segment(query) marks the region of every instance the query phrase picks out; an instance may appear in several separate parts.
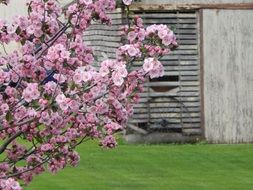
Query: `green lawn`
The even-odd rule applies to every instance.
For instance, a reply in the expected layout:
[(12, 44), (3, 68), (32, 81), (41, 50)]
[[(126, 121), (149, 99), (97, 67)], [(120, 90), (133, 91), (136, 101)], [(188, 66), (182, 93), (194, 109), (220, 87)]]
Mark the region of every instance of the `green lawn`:
[(54, 176), (47, 173), (36, 178), (29, 187), (24, 190), (253, 190), (253, 145), (151, 145), (120, 145), (117, 149), (108, 151), (102, 150), (92, 143), (82, 145), (79, 149), (81, 156), (81, 164), (76, 168), (68, 168)]

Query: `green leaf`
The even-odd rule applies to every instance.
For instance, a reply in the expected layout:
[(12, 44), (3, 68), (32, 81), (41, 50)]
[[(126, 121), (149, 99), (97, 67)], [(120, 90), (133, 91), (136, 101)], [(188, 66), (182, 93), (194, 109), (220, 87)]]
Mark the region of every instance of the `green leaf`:
[(6, 120), (9, 122), (13, 120), (13, 118), (11, 112), (7, 112), (6, 116)]

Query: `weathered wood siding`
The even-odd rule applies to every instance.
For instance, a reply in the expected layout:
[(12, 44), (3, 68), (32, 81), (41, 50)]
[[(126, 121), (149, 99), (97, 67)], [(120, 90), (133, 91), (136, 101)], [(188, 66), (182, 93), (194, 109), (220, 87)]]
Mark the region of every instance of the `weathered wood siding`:
[(112, 25), (108, 26), (99, 22), (94, 22), (87, 30), (84, 35), (84, 39), (87, 45), (93, 48), (96, 57), (97, 63), (101, 62), (101, 61), (106, 59), (105, 55), (109, 58), (115, 58), (116, 54), (116, 49), (119, 47), (121, 42), (120, 27), (122, 24), (122, 13), (121, 9), (117, 9), (117, 10), (110, 14), (110, 15), (112, 19)]
[(204, 55), (204, 79), (205, 125), (205, 135), (207, 140), (214, 143), (232, 143), (253, 142), (253, 20), (253, 10), (224, 10), (220, 11), (212, 10), (204, 10), (203, 19)]
[[(146, 26), (153, 24), (166, 24), (174, 30), (177, 36), (179, 44), (179, 48), (161, 60), (165, 67), (165, 77), (154, 81), (147, 81), (144, 93), (141, 94), (141, 100), (139, 104), (135, 105), (135, 113), (130, 122), (131, 130), (127, 133), (131, 135), (131, 131), (143, 134), (157, 132), (167, 133), (168, 132), (176, 132), (186, 136), (193, 135), (200, 135), (201, 131), (200, 126), (200, 93), (199, 70), (199, 21), (198, 12), (194, 11), (183, 12), (177, 11), (163, 12), (165, 13), (147, 12), (145, 13), (136, 11), (132, 16), (139, 15), (143, 18)], [(94, 49), (98, 63), (106, 58), (103, 55), (104, 52), (109, 58), (115, 58), (116, 49), (122, 41), (119, 31), (119, 28), (125, 21), (119, 8), (113, 15), (112, 26), (106, 26), (99, 23), (93, 23), (84, 36), (86, 43)], [(142, 63), (136, 62), (134, 66), (139, 68)]]
[[(199, 69), (199, 21), (198, 12), (192, 11), (185, 12), (175, 11), (171, 11), (169, 12), (135, 12), (135, 14), (141, 16), (146, 26), (153, 24), (165, 24), (169, 27), (174, 30), (178, 40), (179, 48), (161, 59), (162, 62), (165, 67), (165, 76), (156, 80), (147, 81), (144, 93), (141, 93), (141, 102), (135, 106), (135, 114), (130, 122), (137, 126), (150, 132), (176, 132), (186, 136), (191, 135), (201, 135), (200, 120), (200, 92)], [(141, 63), (135, 63), (136, 66), (140, 66)]]

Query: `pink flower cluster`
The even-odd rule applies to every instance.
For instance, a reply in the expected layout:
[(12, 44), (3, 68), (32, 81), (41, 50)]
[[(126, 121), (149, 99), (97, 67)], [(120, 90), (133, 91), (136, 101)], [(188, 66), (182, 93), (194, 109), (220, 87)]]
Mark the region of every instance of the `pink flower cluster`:
[(107, 136), (106, 136), (101, 143), (104, 148), (114, 148), (118, 145), (117, 144), (115, 137), (111, 135)]
[(143, 69), (146, 73), (149, 73), (150, 78), (155, 78), (162, 77), (164, 74), (164, 68), (160, 61), (159, 61), (155, 58), (147, 58), (144, 60)]
[(123, 3), (128, 6), (129, 5), (131, 4), (133, 0), (123, 0)]
[(104, 77), (109, 76), (110, 72), (111, 74), (112, 80), (115, 85), (117, 86), (121, 86), (123, 84), (125, 76), (126, 78), (128, 74), (127, 68), (126, 70), (126, 64), (127, 63), (113, 60), (106, 60), (101, 63), (101, 67), (99, 71), (101, 76)]
[(176, 37), (172, 31), (165, 25), (161, 24), (162, 25), (152, 25), (147, 27), (146, 31), (146, 35), (151, 38), (155, 37), (153, 36), (157, 36), (162, 40), (162, 44), (166, 46), (173, 45), (177, 45), (176, 38)]
[(140, 46), (139, 44), (129, 44), (122, 46), (119, 48), (118, 47), (118, 51), (117, 53), (118, 59), (122, 59), (130, 57), (131, 58), (137, 58), (141, 57)]
[(23, 91), (22, 95), (25, 100), (25, 101), (30, 102), (33, 100), (39, 99), (40, 95), (40, 91), (38, 89), (38, 84), (36, 83), (28, 83), (26, 88)]
[(85, 83), (91, 80), (92, 78), (92, 72), (88, 71), (86, 71), (85, 67), (80, 67), (76, 69), (75, 72), (74, 76), (73, 77), (74, 82), (77, 84)]
[[(26, 5), (29, 5), (29, 16), (16, 16), (13, 20), (13, 22), (8, 22), (0, 19), (0, 38), (2, 42), (8, 43), (13, 40), (19, 42), (24, 43), (24, 40), (33, 39), (33, 42), (37, 44), (38, 42), (43, 41), (49, 37), (58, 30), (60, 26), (56, 19), (61, 15), (62, 11), (60, 4), (53, 0), (49, 0), (45, 2), (42, 0), (28, 0)], [(7, 4), (10, 1), (4, 1), (1, 2)]]
[(64, 45), (60, 44), (56, 44), (56, 45), (49, 48), (47, 53), (47, 57), (49, 61), (54, 62), (55, 62), (55, 61), (60, 59), (61, 62), (65, 61), (63, 60), (68, 60), (70, 56), (70, 55), (69, 51), (67, 51)]
[(20, 190), (22, 189), (18, 182), (16, 181), (12, 178), (8, 178), (7, 180), (3, 179), (0, 180), (0, 186), (2, 190)]
[[(109, 12), (114, 10), (116, 6), (115, 0), (79, 0), (74, 2), (66, 9), (62, 8), (57, 0), (27, 0), (28, 16), (17, 16), (11, 21), (0, 20), (0, 43), (7, 44), (14, 41), (21, 44), (21, 49), (5, 55), (0, 55), (0, 139), (3, 143), (0, 152), (3, 159), (0, 165), (0, 190), (17, 190), (22, 189), (17, 181), (29, 184), (35, 176), (40, 174), (47, 170), (54, 173), (64, 168), (68, 165), (77, 166), (81, 156), (75, 151), (76, 147), (88, 139), (98, 139), (102, 148), (115, 148), (117, 144), (114, 134), (124, 129), (128, 120), (133, 114), (133, 107), (140, 99), (139, 93), (143, 91), (145, 81), (147, 77), (153, 78), (162, 76), (164, 72), (162, 64), (158, 59), (166, 54), (177, 45), (174, 33), (165, 25), (150, 26), (145, 30), (141, 17), (136, 17), (129, 25), (122, 27), (122, 32), (126, 37), (126, 42), (118, 48), (115, 60), (105, 60), (98, 64), (94, 57), (93, 50), (84, 44), (83, 33), (90, 25), (93, 20), (98, 20), (103, 23), (110, 24)], [(124, 0), (123, 3), (128, 6), (131, 4), (132, 0)], [(140, 63), (138, 67), (132, 67), (136, 60)]]
[(123, 129), (122, 126), (117, 123), (112, 122), (107, 124), (103, 127), (106, 129), (106, 130), (108, 134), (112, 134), (118, 131)]

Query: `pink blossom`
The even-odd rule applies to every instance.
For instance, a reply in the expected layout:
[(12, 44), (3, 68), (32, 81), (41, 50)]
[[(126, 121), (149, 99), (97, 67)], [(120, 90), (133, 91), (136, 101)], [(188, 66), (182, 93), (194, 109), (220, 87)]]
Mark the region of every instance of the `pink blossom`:
[(127, 37), (130, 42), (133, 42), (136, 38), (138, 34), (134, 31), (132, 31), (128, 33), (128, 37)]
[(85, 57), (85, 62), (89, 64), (91, 64), (94, 60), (94, 58), (92, 54), (87, 54)]
[(168, 31), (166, 29), (162, 29), (158, 31), (158, 36), (162, 39), (163, 39), (168, 35)]
[(91, 80), (92, 78), (92, 76), (90, 72), (83, 72), (82, 75), (82, 81), (87, 82)]
[(100, 70), (99, 71), (102, 77), (103, 76), (104, 77), (110, 73), (110, 72), (108, 68), (109, 67), (104, 66), (100, 67)]
[(74, 82), (77, 84), (81, 84), (82, 80), (83, 80), (82, 75), (81, 73), (75, 73), (73, 77)]
[(124, 81), (123, 76), (120, 76), (122, 75), (118, 72), (113, 72), (112, 76), (114, 84), (117, 86), (121, 86), (122, 85)]
[(80, 4), (83, 4), (88, 5), (92, 4), (92, 0), (79, 0)]
[(50, 151), (54, 148), (53, 147), (52, 145), (48, 143), (49, 144), (44, 144), (40, 147), (41, 151), (46, 152)]
[(171, 44), (173, 41), (173, 36), (174, 36), (172, 32), (170, 33), (164, 37), (162, 43), (163, 41), (163, 44), (167, 46)]
[(77, 12), (77, 4), (73, 4), (69, 6), (68, 7), (68, 13), (71, 14), (73, 14), (76, 10)]
[(41, 118), (40, 116), (39, 122), (49, 126), (51, 124), (51, 120), (50, 116), (48, 112), (45, 111), (41, 113)]
[(79, 155), (77, 152), (72, 152), (74, 153), (71, 153), (69, 157), (69, 161), (72, 166), (77, 166), (80, 160), (80, 156)]
[(39, 98), (40, 94), (38, 87), (38, 84), (36, 83), (29, 83), (26, 88), (23, 92), (23, 98), (28, 102), (32, 102), (30, 101), (35, 100)]
[(131, 4), (133, 0), (123, 0), (123, 3), (126, 5), (130, 5)]
[(140, 29), (140, 31), (138, 33), (138, 38), (141, 42), (142, 41), (144, 40), (146, 36), (145, 31), (144, 29)]
[(117, 146), (117, 143), (115, 139), (112, 135), (108, 135), (110, 136), (106, 136), (101, 142), (102, 146), (105, 148), (113, 148)]
[(57, 82), (61, 84), (65, 82), (66, 81), (66, 77), (62, 74), (54, 74), (54, 76), (53, 76), (57, 81)]
[(36, 31), (35, 30), (33, 25), (29, 25), (31, 26), (28, 26), (26, 30), (28, 34), (32, 34)]
[(136, 48), (132, 46), (131, 45), (128, 49), (128, 54), (132, 57), (137, 56), (139, 54), (139, 50)]
[(59, 94), (56, 98), (56, 102), (59, 104), (61, 104), (65, 102), (66, 100), (66, 96), (63, 94)]
[(123, 129), (123, 127), (116, 123), (112, 122), (107, 124), (103, 127), (107, 130), (108, 135), (109, 134), (112, 134), (117, 131)]
[(17, 28), (17, 26), (12, 25), (14, 24), (9, 24), (7, 27), (7, 32), (10, 34), (14, 34), (16, 32)]
[(47, 92), (45, 93), (51, 94), (55, 92), (56, 90), (57, 92), (57, 84), (55, 82), (51, 81), (47, 83), (46, 83), (44, 87), (45, 91)]
[(68, 51), (61, 51), (60, 56), (60, 57), (65, 59), (69, 59), (70, 55), (70, 52)]
[(68, 104), (68, 105), (71, 110), (71, 111), (76, 112), (79, 110), (80, 104), (80, 103), (75, 100), (71, 100)]
[(2, 112), (6, 113), (9, 109), (9, 105), (5, 103), (6, 104), (2, 104), (1, 107)]
[(19, 183), (12, 178), (8, 178), (7, 180), (5, 179), (1, 179), (0, 182), (0, 186), (2, 190), (22, 190), (22, 189)]
[(148, 58), (144, 60), (143, 68), (145, 72), (148, 72), (152, 70), (154, 66), (154, 62), (153, 64), (154, 60), (154, 58)]

